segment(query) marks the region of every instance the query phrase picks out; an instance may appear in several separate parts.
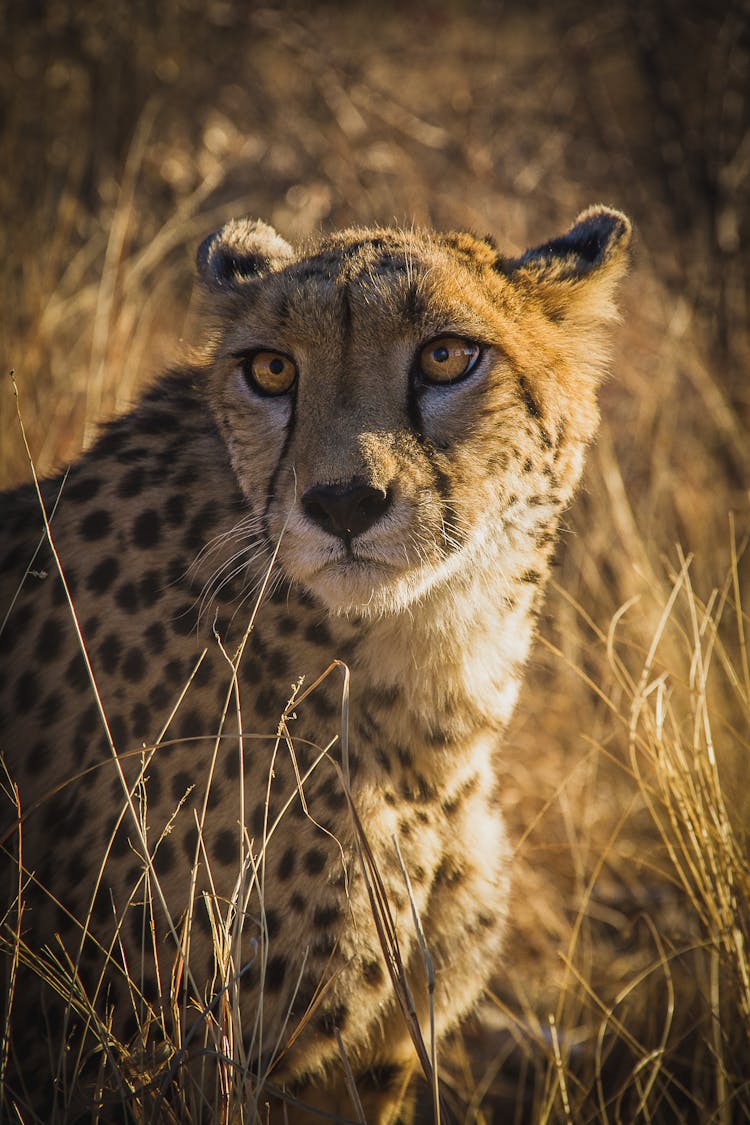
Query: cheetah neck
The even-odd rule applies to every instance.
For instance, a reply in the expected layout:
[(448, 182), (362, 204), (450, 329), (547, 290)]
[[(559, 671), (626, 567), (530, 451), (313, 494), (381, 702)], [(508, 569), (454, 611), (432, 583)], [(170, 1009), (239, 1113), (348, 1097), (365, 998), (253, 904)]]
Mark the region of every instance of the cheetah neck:
[(502, 566), (465, 569), (461, 579), (436, 585), (416, 606), (400, 614), (384, 616), (369, 623), (358, 650), (364, 678), (375, 692), (403, 694), (406, 702), (404, 721), (412, 741), (421, 733), (433, 743), (437, 732), (445, 732), (448, 742), (462, 741), (481, 728), (504, 729), (514, 708), (520, 684), (520, 677), (533, 637), (541, 585), (522, 581), (530, 565), (528, 550), (516, 550), (512, 568), (506, 548)]

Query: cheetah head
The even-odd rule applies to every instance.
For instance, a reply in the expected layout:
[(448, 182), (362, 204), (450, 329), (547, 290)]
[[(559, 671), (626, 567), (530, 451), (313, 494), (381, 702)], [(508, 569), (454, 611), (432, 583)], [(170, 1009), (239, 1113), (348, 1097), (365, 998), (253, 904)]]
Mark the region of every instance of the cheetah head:
[(269, 551), (278, 545), (277, 560), (287, 578), (313, 592), (335, 613), (381, 614), (401, 611), (448, 580), (491, 565), (499, 583), (508, 580), (522, 563), (524, 544), (549, 534), (580, 473), (583, 450), (598, 422), (595, 392), (607, 364), (607, 323), (616, 317), (611, 293), (626, 264), (630, 225), (622, 213), (595, 206), (582, 214), (565, 234), (514, 258), (500, 254), (492, 242), (468, 235), (397, 229), (349, 230), (295, 249), (262, 222), (233, 221), (203, 242), (197, 261), (208, 326), (204, 339), (212, 406), (259, 538)]

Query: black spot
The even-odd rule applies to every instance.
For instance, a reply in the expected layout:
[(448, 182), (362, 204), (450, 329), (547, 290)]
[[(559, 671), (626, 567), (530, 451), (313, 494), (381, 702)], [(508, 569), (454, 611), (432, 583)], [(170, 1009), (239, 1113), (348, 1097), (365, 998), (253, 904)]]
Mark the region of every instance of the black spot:
[(434, 801), (437, 796), (437, 792), (434, 786), (429, 783), (424, 776), (418, 774), (415, 779), (414, 796), (419, 803), (424, 803)]
[(224, 775), (228, 781), (236, 781), (240, 775), (240, 761), (237, 752), (230, 752), (224, 756)]
[(527, 380), (522, 375), (519, 379), (519, 385), (524, 403), (529, 414), (533, 418), (537, 420), (541, 418), (541, 410), (529, 387)]
[(179, 487), (188, 487), (195, 483), (198, 479), (199, 475), (198, 469), (195, 465), (187, 464), (174, 476), (174, 483)]
[(137, 702), (134, 706), (131, 712), (131, 722), (134, 733), (134, 737), (139, 741), (146, 741), (151, 725), (151, 712), (149, 707), (141, 702)]
[(278, 866), (277, 873), (279, 880), (285, 882), (289, 880), (294, 874), (296, 867), (296, 852), (294, 847), (288, 847), (282, 856)]
[[(266, 822), (266, 809), (265, 802), (256, 805), (252, 813), (250, 819), (250, 827), (255, 836), (259, 838), (263, 835)], [(269, 805), (268, 816), (268, 821), (271, 822), (271, 811)]]
[(125, 655), (122, 661), (121, 668), (121, 674), (131, 683), (137, 683), (142, 681), (146, 672), (146, 663), (143, 654), (139, 648), (135, 647), (131, 647)]
[(166, 633), (162, 623), (156, 622), (147, 628), (144, 634), (144, 639), (146, 647), (151, 655), (158, 655), (162, 653), (166, 646)]
[(55, 723), (61, 714), (63, 704), (62, 699), (59, 693), (54, 692), (45, 698), (40, 708), (40, 722), (42, 727), (46, 727)]
[(437, 869), (434, 878), (434, 883), (439, 886), (454, 887), (458, 885), (463, 881), (464, 875), (463, 869), (450, 863), (447, 859), (443, 859)]
[(320, 621), (309, 624), (305, 630), (305, 638), (312, 644), (320, 646), (328, 646), (332, 644), (332, 639), (328, 625), (325, 621)]
[(265, 923), (269, 939), (273, 939), (279, 934), (281, 927), (281, 921), (278, 912), (273, 910), (267, 910), (265, 913)]
[(382, 746), (375, 746), (375, 757), (381, 769), (386, 773), (391, 773), (391, 760), (386, 753)]
[(197, 628), (197, 615), (195, 605), (192, 601), (184, 604), (173, 614), (171, 623), (173, 631), (180, 636), (188, 636), (195, 632)]
[(383, 969), (379, 961), (369, 960), (363, 963), (362, 968), (362, 976), (366, 984), (374, 988), (383, 985), (384, 977)]
[(539, 584), (541, 575), (538, 571), (530, 569), (523, 572), (521, 576), (521, 581), (530, 584)]
[[(193, 863), (195, 856), (196, 848), (198, 841), (198, 831), (197, 826), (193, 825), (185, 832), (182, 841), (182, 850), (186, 857)], [(196, 919), (203, 915), (205, 920), (205, 910), (199, 910), (193, 915)]]
[(129, 439), (130, 435), (122, 422), (117, 422), (107, 427), (95, 446), (96, 453), (106, 456), (115, 454), (121, 450)]
[(166, 875), (174, 868), (175, 860), (175, 854), (174, 847), (171, 840), (167, 837), (162, 839), (153, 858), (154, 867), (158, 877), (160, 878)]
[(91, 703), (87, 709), (80, 716), (76, 728), (76, 734), (82, 738), (90, 738), (98, 728), (101, 720), (98, 708), (96, 703)]
[(149, 767), (148, 774), (146, 775), (147, 785), (147, 789), (149, 804), (153, 807), (157, 807), (160, 802), (162, 790), (162, 785), (161, 774), (157, 767), (152, 763)]
[[(64, 586), (62, 579), (58, 578), (52, 588), (52, 601), (53, 605), (59, 607), (68, 605), (68, 601)], [(75, 596), (78, 586), (78, 577), (76, 571), (70, 566), (66, 566), (64, 569), (65, 582), (71, 595)]]
[(71, 794), (69, 790), (65, 789), (52, 798), (47, 806), (47, 824), (54, 832), (67, 837), (76, 836), (87, 812), (87, 806), (79, 791)]
[(212, 842), (212, 849), (219, 862), (228, 866), (237, 864), (239, 853), (237, 832), (230, 829), (223, 829), (214, 835)]
[(111, 900), (108, 893), (101, 889), (98, 894), (94, 902), (92, 912), (94, 917), (99, 924), (104, 924), (112, 921), (113, 915), (113, 910)]
[(98, 649), (98, 653), (102, 668), (107, 674), (112, 675), (116, 670), (118, 666), (122, 648), (118, 635), (114, 633), (109, 633), (102, 641)]
[(80, 884), (84, 879), (87, 873), (87, 868), (82, 858), (78, 852), (74, 851), (71, 856), (67, 864), (67, 876), (71, 885), (76, 886)]
[(387, 708), (391, 707), (400, 699), (401, 693), (399, 687), (395, 685), (372, 687), (368, 694), (376, 705)]
[(363, 1089), (383, 1093), (392, 1090), (399, 1090), (404, 1082), (404, 1073), (401, 1067), (394, 1063), (384, 1063), (373, 1067), (357, 1076), (357, 1085)]
[(198, 710), (193, 708), (180, 715), (178, 728), (180, 737), (184, 739), (194, 737), (200, 734), (203, 726), (202, 718), (201, 714)]
[(337, 1030), (341, 1031), (344, 1030), (348, 1016), (348, 1010), (344, 1005), (339, 1005), (331, 1011), (320, 1016), (316, 1021), (316, 1025), (321, 1034), (329, 1038), (334, 1038)]
[(267, 667), (271, 675), (278, 678), (287, 676), (289, 672), (289, 660), (286, 654), (283, 650), (271, 650), (268, 654), (266, 660)]
[(108, 716), (108, 723), (112, 739), (117, 749), (122, 750), (129, 734), (129, 728), (124, 718), (118, 714), (114, 716)]
[(288, 603), (289, 597), (289, 586), (285, 583), (281, 583), (272, 590), (268, 596), (270, 601), (276, 605), (284, 605)]
[(295, 892), (290, 896), (289, 903), (290, 909), (295, 913), (300, 914), (304, 913), (306, 906), (306, 901), (300, 892)]
[(328, 960), (336, 947), (337, 940), (334, 934), (324, 932), (315, 939), (312, 946), (313, 952), (319, 957)]
[(338, 904), (333, 904), (326, 906), (320, 906), (316, 908), (313, 917), (313, 922), (316, 927), (320, 929), (327, 930), (341, 917), (341, 912)]
[(150, 690), (148, 700), (150, 707), (158, 711), (165, 709), (171, 698), (169, 691), (164, 684), (158, 683)]
[(215, 669), (212, 661), (210, 657), (206, 656), (196, 670), (192, 681), (195, 686), (205, 687), (212, 681)]
[(297, 629), (297, 621), (289, 615), (283, 614), (277, 619), (277, 629), (279, 633), (284, 636), (289, 636), (295, 633)]
[(118, 606), (125, 612), (131, 614), (136, 613), (140, 607), (140, 601), (138, 591), (133, 582), (125, 582), (117, 590), (115, 596), (115, 600)]
[(92, 640), (98, 633), (100, 626), (100, 620), (98, 616), (92, 616), (87, 619), (82, 628), (82, 634), (86, 641)]
[(154, 570), (149, 570), (142, 577), (139, 584), (139, 592), (142, 604), (147, 608), (153, 606), (160, 598), (162, 591), (162, 585), (160, 573)]
[(63, 490), (63, 496), (65, 500), (69, 500), (77, 503), (89, 501), (94, 498), (100, 490), (101, 482), (97, 477), (80, 477), (72, 481), (68, 480)]
[(132, 525), (132, 533), (135, 546), (144, 550), (152, 548), (158, 544), (161, 536), (161, 522), (158, 513), (153, 509), (146, 509), (138, 514)]
[(143, 466), (138, 465), (124, 473), (119, 483), (116, 492), (118, 498), (125, 499), (134, 497), (142, 492), (146, 484), (147, 474)]
[(36, 743), (29, 752), (26, 759), (26, 763), (30, 771), (34, 773), (43, 771), (49, 763), (51, 756), (50, 746), (45, 741), (41, 741)]
[(261, 717), (265, 718), (278, 717), (283, 709), (283, 705), (272, 691), (268, 690), (263, 690), (258, 695), (255, 702), (256, 711)]
[(324, 689), (319, 688), (309, 696), (307, 701), (318, 716), (323, 719), (329, 719), (338, 713), (338, 706), (329, 698)]
[(133, 445), (125, 448), (115, 456), (117, 461), (122, 464), (131, 464), (149, 460), (150, 456), (150, 452), (148, 448), (144, 446)]
[(408, 748), (401, 746), (396, 746), (396, 753), (401, 766), (406, 769), (410, 769), (413, 765), (413, 756), (411, 752)]
[(193, 784), (191, 776), (186, 770), (180, 770), (172, 777), (171, 784), (171, 790), (172, 796), (175, 802), (180, 802), (184, 797)]
[(262, 678), (262, 671), (259, 663), (254, 657), (246, 657), (242, 662), (240, 670), (241, 679), (246, 683), (251, 685), (258, 684)]
[(38, 636), (35, 652), (37, 659), (44, 663), (49, 663), (55, 660), (60, 653), (63, 642), (63, 632), (57, 618), (50, 617), (43, 624)]
[(90, 572), (86, 581), (86, 587), (92, 593), (100, 595), (106, 592), (117, 578), (119, 573), (119, 561), (113, 556), (107, 556), (97, 564), (95, 568)]
[(463, 803), (463, 793), (458, 793), (451, 798), (442, 802), (441, 807), (442, 811), (448, 816), (453, 816)]
[(109, 512), (104, 509), (98, 509), (84, 516), (79, 526), (79, 533), (82, 538), (87, 541), (96, 541), (101, 539), (109, 534), (111, 527), (111, 518)]
[(334, 812), (341, 810), (347, 803), (346, 795), (344, 791), (338, 783), (332, 782), (325, 792), (324, 797), (327, 807)]
[(217, 519), (216, 506), (212, 501), (203, 506), (189, 524), (182, 541), (183, 548), (191, 554), (199, 550), (206, 542)]
[(189, 565), (184, 557), (174, 557), (167, 563), (167, 578), (168, 584), (172, 586), (180, 584), (185, 578)]
[(130, 847), (124, 823), (120, 819), (118, 815), (110, 819), (107, 829), (107, 839), (112, 841), (109, 854), (120, 858), (129, 853)]
[(167, 681), (174, 684), (179, 684), (183, 686), (187, 678), (183, 662), (179, 660), (172, 660), (165, 665), (164, 670), (164, 675)]
[(66, 677), (68, 685), (78, 692), (82, 692), (86, 690), (91, 686), (85, 660), (80, 650), (75, 653), (66, 670)]
[(172, 527), (179, 527), (185, 522), (185, 497), (181, 494), (177, 493), (169, 497), (164, 509), (164, 517), (167, 523)]
[(304, 866), (309, 875), (314, 875), (321, 874), (326, 864), (326, 853), (319, 849), (313, 848), (306, 853), (304, 859)]
[(275, 955), (269, 959), (266, 966), (265, 981), (265, 987), (272, 992), (278, 992), (283, 985), (284, 979), (286, 974), (287, 966), (286, 958), (280, 955)]

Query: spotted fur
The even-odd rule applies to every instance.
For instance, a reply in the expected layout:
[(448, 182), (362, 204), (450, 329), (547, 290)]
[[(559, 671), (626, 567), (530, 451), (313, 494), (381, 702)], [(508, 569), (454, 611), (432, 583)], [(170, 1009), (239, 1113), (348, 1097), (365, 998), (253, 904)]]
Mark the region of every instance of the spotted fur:
[[(18, 794), (21, 822), (8, 802), (2, 820), (7, 947), (18, 929), (30, 958), (48, 962), (66, 952), (99, 1017), (112, 1010), (119, 1039), (173, 1037), (245, 1058), (273, 1120), (282, 1113), (275, 1091), (349, 1118), (354, 1114), (343, 1076), (339, 1036), (371, 1120), (390, 1120), (414, 1054), (373, 921), (351, 803), (383, 882), (418, 1011), (426, 1030), (427, 992), (410, 902), (394, 841), (399, 844), (436, 972), (435, 1011), (440, 1036), (471, 1008), (498, 961), (508, 904), (509, 848), (498, 807), (493, 761), (517, 696), (561, 511), (570, 499), (598, 419), (594, 391), (604, 371), (613, 286), (624, 268), (630, 227), (623, 215), (600, 206), (585, 212), (565, 235), (512, 260), (469, 234), (387, 230), (349, 230), (296, 250), (260, 222), (234, 221), (203, 243), (198, 260), (204, 319), (191, 366), (166, 375), (61, 476), (20, 490), (3, 497), (3, 612), (1, 693), (4, 759)], [(16, 976), (8, 1097), (45, 1106), (46, 1120), (64, 1120), (74, 1102), (64, 1084), (53, 1085), (63, 1035), (71, 1037), (66, 1055), (98, 1037), (81, 1031), (81, 1005), (63, 1022), (64, 1000), (23, 965)], [(465, 379), (433, 386), (420, 374), (418, 357), (425, 342), (448, 335), (479, 344), (480, 360)], [(270, 349), (296, 363), (297, 379), (285, 394), (264, 395), (247, 377), (257, 350)], [(350, 498), (360, 530), (334, 531), (315, 505)], [(221, 1003), (240, 994), (234, 1046), (218, 1036)], [(306, 1119), (293, 1102), (287, 1119)]]

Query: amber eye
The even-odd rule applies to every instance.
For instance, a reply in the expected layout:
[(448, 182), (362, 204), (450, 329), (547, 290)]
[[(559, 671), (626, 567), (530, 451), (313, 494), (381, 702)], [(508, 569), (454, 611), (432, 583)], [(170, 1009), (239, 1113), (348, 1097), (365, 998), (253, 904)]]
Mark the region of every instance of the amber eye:
[(297, 376), (296, 366), (290, 358), (280, 353), (269, 351), (259, 351), (246, 359), (243, 364), (245, 375), (258, 391), (267, 395), (281, 395), (287, 393), (293, 385)]
[(472, 371), (479, 359), (481, 351), (478, 345), (458, 337), (444, 336), (436, 339), (425, 345), (419, 353), (419, 372), (425, 380), (438, 384), (449, 384), (460, 380)]

